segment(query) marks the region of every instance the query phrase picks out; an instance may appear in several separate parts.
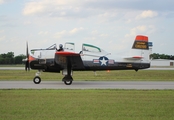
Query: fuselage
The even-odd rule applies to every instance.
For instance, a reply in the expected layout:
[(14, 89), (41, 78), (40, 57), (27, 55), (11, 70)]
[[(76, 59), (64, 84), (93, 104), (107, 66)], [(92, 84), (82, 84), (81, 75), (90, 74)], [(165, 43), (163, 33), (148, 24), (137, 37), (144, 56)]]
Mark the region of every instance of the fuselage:
[[(72, 70), (75, 71), (86, 71), (93, 70), (91, 71), (106, 70), (129, 70), (131, 69), (136, 70), (141, 69), (145, 69), (150, 67), (150, 61), (149, 63), (141, 62), (141, 60), (133, 61), (134, 62), (128, 61), (124, 61), (124, 58), (122, 61), (118, 61), (113, 59), (109, 59), (108, 57), (101, 57), (89, 60), (83, 60), (83, 55), (78, 55), (80, 56), (80, 60), (79, 61), (75, 61), (77, 65), (72, 65)], [(56, 57), (54, 58), (42, 59), (38, 59), (36, 58), (30, 62), (30, 65), (31, 69), (37, 69), (42, 70), (46, 72), (59, 72), (64, 69), (66, 69), (66, 65), (68, 61), (67, 61), (65, 57), (63, 58), (61, 58), (61, 63), (60, 63), (55, 59), (59, 59)], [(82, 64), (81, 62), (82, 60)]]

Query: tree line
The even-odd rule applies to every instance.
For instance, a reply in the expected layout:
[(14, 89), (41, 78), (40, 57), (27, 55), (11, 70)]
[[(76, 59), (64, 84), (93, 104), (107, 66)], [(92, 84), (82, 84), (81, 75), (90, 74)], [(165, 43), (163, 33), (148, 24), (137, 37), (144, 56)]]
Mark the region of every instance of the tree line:
[(22, 54), (18, 55), (19, 56), (14, 56), (14, 52), (10, 52), (6, 53), (0, 54), (0, 64), (21, 64), (24, 62), (22, 60), (26, 58), (26, 56)]
[(157, 53), (154, 53), (150, 55), (150, 58), (153, 59), (163, 59), (174, 60), (174, 55), (161, 54)]
[[(6, 53), (0, 54), (0, 64), (23, 64), (23, 61), (22, 60), (26, 58), (26, 55), (21, 54), (17, 56), (14, 56), (14, 52), (10, 52)], [(150, 58), (153, 59), (165, 59), (174, 60), (174, 55), (161, 54), (157, 53), (154, 53), (150, 55)]]

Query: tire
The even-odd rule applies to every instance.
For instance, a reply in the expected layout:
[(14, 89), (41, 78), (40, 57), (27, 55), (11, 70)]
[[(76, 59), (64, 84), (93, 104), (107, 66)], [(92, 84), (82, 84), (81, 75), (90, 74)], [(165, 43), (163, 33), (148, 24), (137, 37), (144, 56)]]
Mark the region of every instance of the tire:
[(63, 82), (67, 85), (71, 85), (72, 83), (72, 81), (65, 81)]
[(35, 76), (37, 77), (34, 77), (33, 81), (35, 84), (39, 84), (41, 82), (41, 78), (39, 76)]

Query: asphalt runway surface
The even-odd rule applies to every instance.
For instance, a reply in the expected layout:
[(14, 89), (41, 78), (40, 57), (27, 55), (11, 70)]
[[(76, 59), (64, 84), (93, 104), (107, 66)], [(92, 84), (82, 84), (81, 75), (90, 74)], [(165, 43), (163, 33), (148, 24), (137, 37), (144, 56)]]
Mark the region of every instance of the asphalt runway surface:
[(74, 82), (70, 85), (66, 85), (61, 81), (43, 81), (39, 84), (34, 84), (33, 81), (0, 81), (0, 89), (134, 89), (138, 90), (142, 89), (147, 90), (157, 89), (161, 90), (168, 89), (174, 89), (174, 82), (160, 82), (142, 81), (144, 82), (136, 81), (72, 81)]

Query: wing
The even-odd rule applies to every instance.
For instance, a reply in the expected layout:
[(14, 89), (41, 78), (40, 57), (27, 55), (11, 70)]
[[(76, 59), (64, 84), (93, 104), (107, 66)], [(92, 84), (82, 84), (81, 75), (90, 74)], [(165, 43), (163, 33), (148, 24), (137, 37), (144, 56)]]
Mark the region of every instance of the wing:
[(84, 67), (80, 54), (72, 52), (62, 51), (58, 52), (56, 52), (55, 55), (55, 60), (56, 64), (57, 64), (63, 67), (63, 69), (67, 67), (68, 66), (72, 68), (70, 69), (76, 69), (76, 70), (80, 69), (78, 70), (84, 69)]

